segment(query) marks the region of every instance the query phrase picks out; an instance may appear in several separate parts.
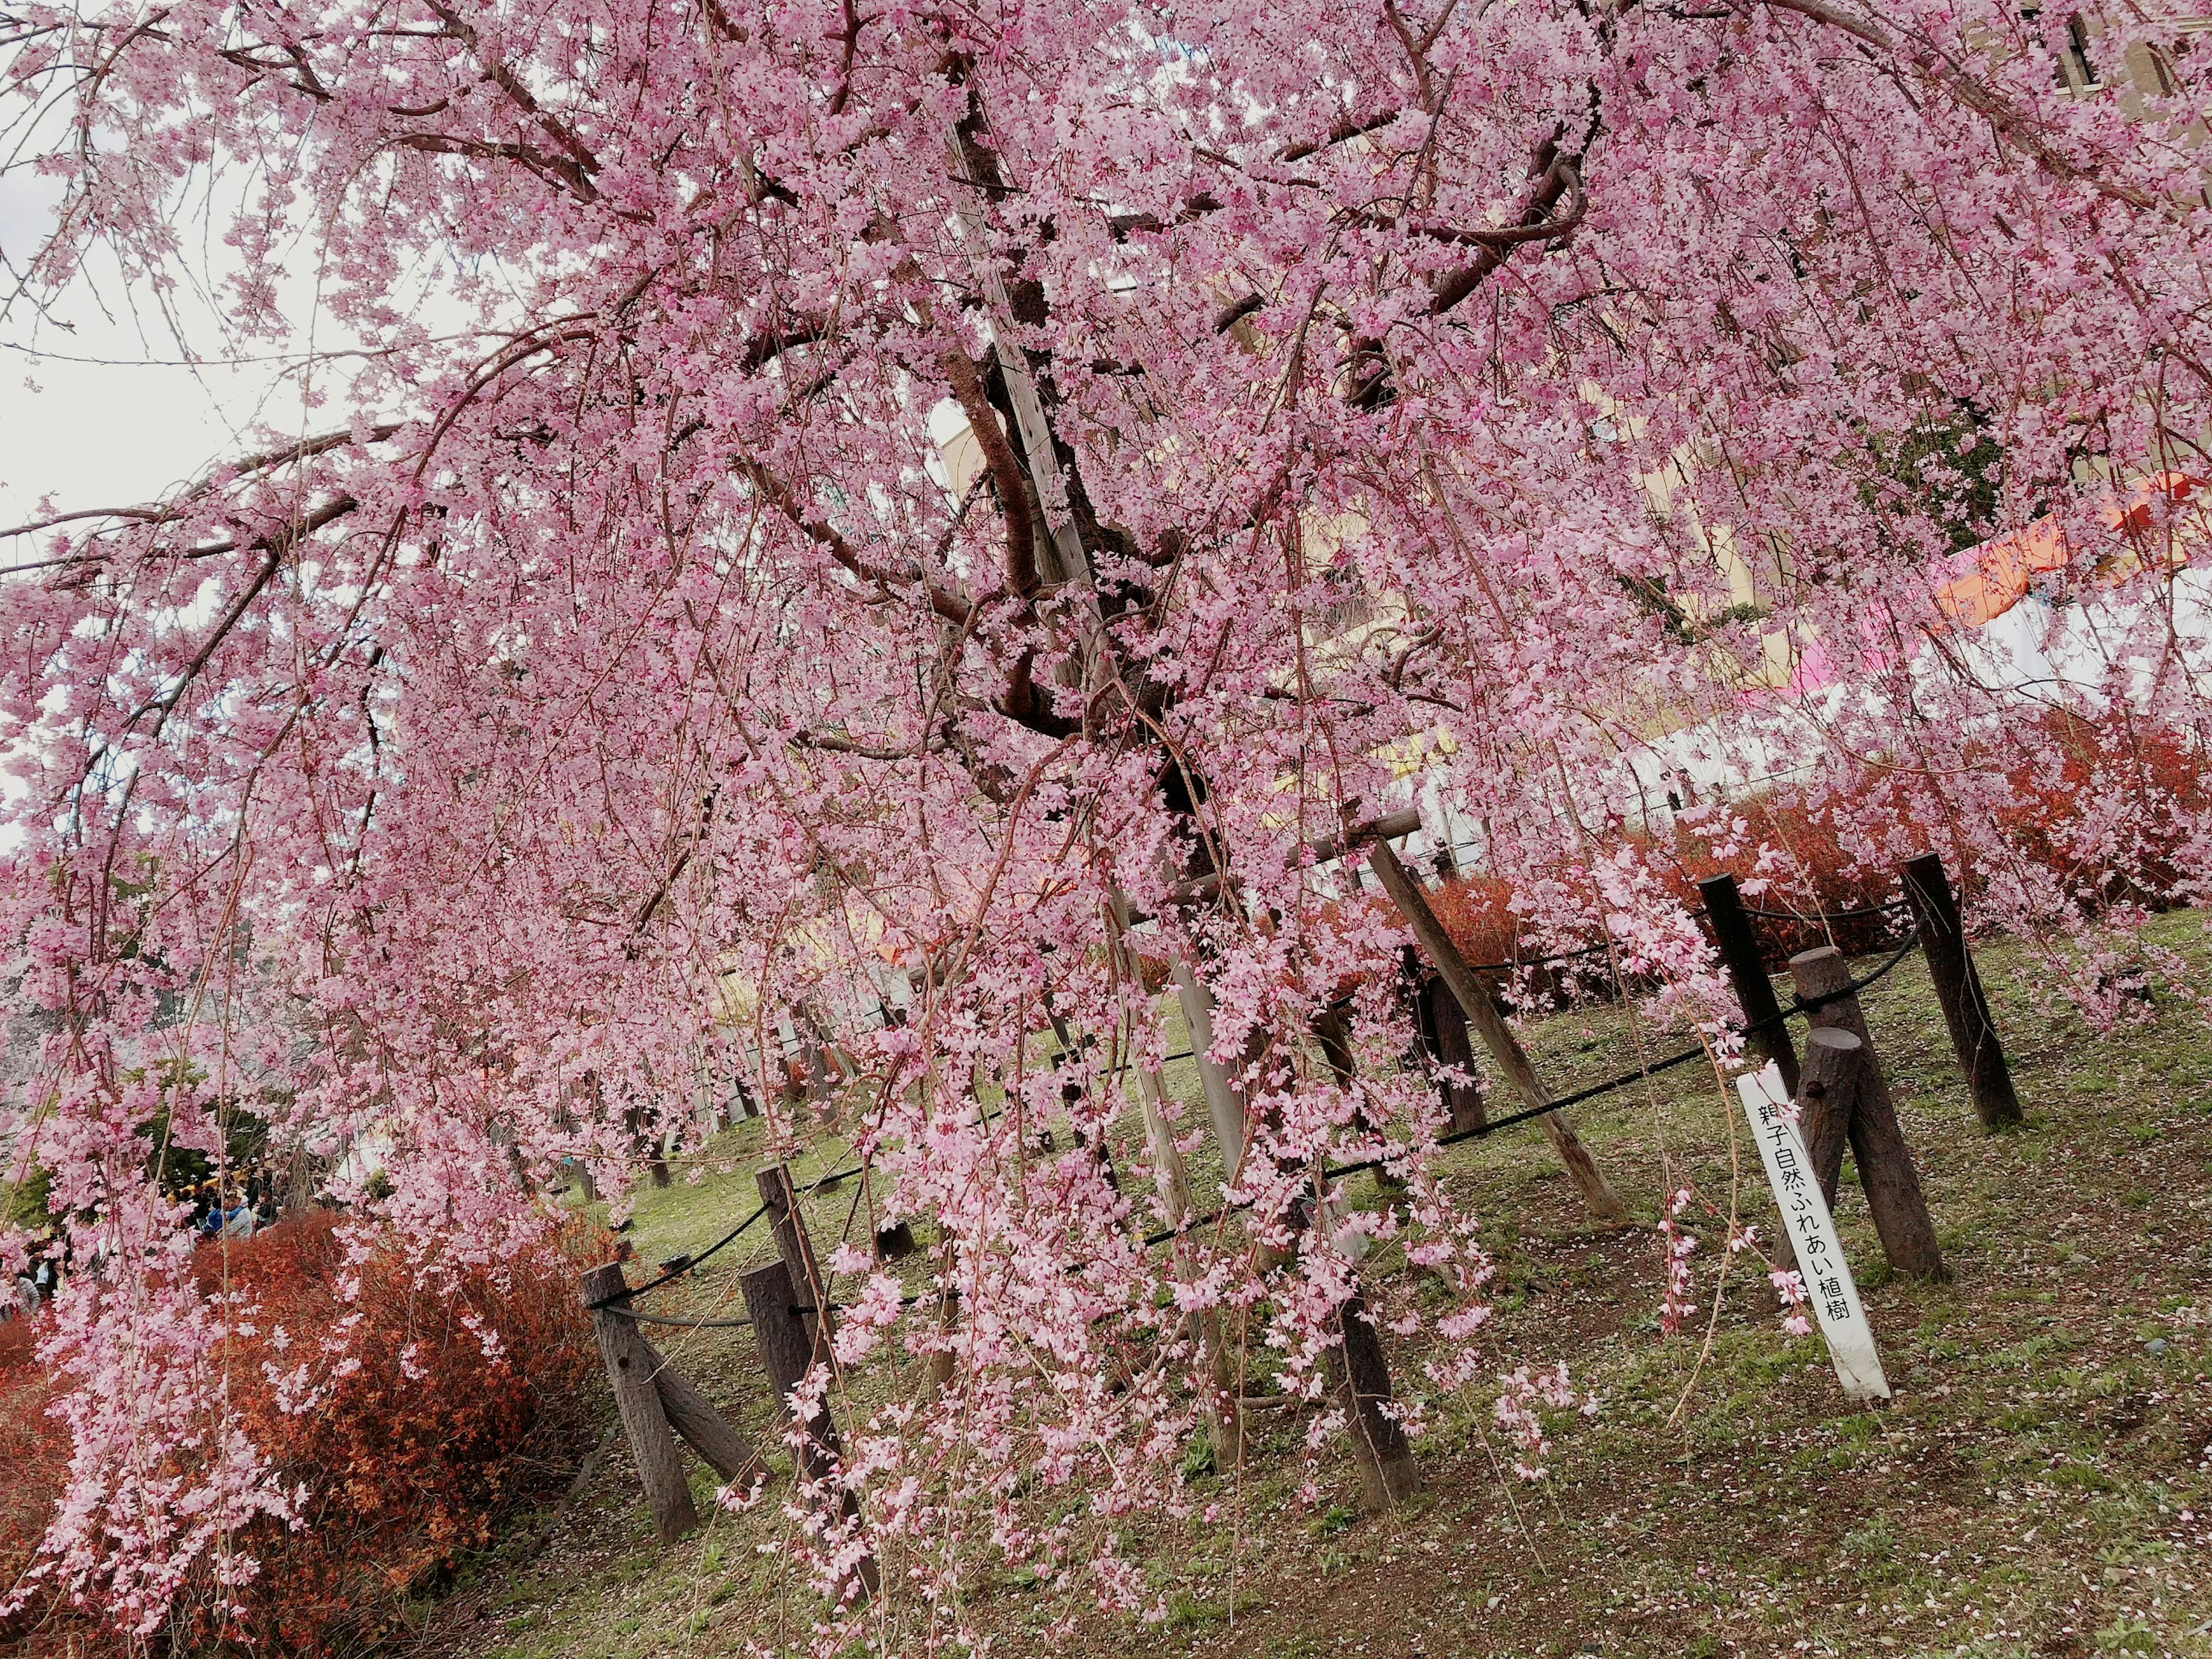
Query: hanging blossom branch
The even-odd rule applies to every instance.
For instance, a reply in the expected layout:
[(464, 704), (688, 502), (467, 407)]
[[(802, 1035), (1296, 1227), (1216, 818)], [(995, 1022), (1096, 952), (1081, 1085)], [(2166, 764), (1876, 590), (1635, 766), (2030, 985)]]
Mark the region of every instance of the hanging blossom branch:
[[(389, 1140), (388, 1191), (354, 1190), (361, 1248), (404, 1237), (441, 1264), (498, 1263), (551, 1225), (540, 1183), (576, 1157), (619, 1199), (643, 1146), (691, 1125), (692, 1079), (749, 1082), (779, 1149), (802, 1140), (764, 1070), (781, 1018), (835, 1036), (861, 1076), (869, 1205), (939, 1229), (912, 1283), (837, 1255), (848, 1369), (884, 1351), (928, 1360), (935, 1392), (894, 1413), (831, 1374), (855, 1522), (793, 1512), (791, 1541), (832, 1590), (863, 1544), (895, 1565), (878, 1604), (825, 1617), (812, 1641), (937, 1639), (977, 1560), (1036, 1567), (1055, 1596), (1161, 1613), (1120, 1542), (1131, 1516), (1181, 1511), (1183, 1442), (1240, 1444), (1239, 1370), (1276, 1354), (1286, 1389), (1319, 1400), (1353, 1294), (1402, 1350), (1406, 1424), (1485, 1376), (1528, 1471), (1571, 1384), (1496, 1351), (1474, 1218), (1437, 1179), (1438, 1096), (1395, 1061), (1416, 1039), (1398, 984), (1406, 921), (1329, 867), (1410, 807), (1406, 765), (1474, 823), (1530, 936), (1589, 946), (1654, 1015), (1712, 1026), (1713, 975), (1650, 839), (1656, 767), (1797, 769), (1796, 811), (1869, 866), (1938, 824), (1988, 914), (2049, 930), (2087, 1006), (2120, 1008), (2130, 906), (2212, 880), (2191, 553), (2206, 384), (2165, 370), (2208, 361), (2205, 214), (2187, 143), (2205, 88), (2072, 97), (2004, 7), (1903, 0), (1876, 19), (1813, 0), (1715, 7), (1230, 4), (878, 12), (836, 0), (690, 14), (553, 0), (524, 29), (471, 0), (391, 12), (34, 6), (11, 25), (10, 94), (65, 198), (27, 291), (57, 303), (97, 248), (131, 278), (221, 291), (241, 331), (285, 332), (272, 272), (297, 229), (320, 239), (329, 320), (362, 340), (343, 429), (265, 446), (167, 501), (21, 525), (0, 610), (11, 763), (9, 933), (53, 1032), (0, 1126), (52, 1175), (55, 1217), (104, 1267), (72, 1280), (47, 1350), (73, 1394), (76, 1468), (40, 1582), (156, 1630), (218, 1534), (238, 1562), (286, 1512), (280, 1449), (181, 1426), (216, 1384), (198, 1337), (226, 1318), (170, 1267), (183, 1219), (147, 1182), (156, 1121), (178, 1145), (217, 1149), (243, 1101), (303, 1156)], [(1991, 672), (1960, 599), (2009, 578), (2000, 538), (2035, 517), (2083, 674), (2027, 698)], [(1164, 961), (1207, 1048), (1203, 1111), (1124, 1088), (1165, 1046), (1144, 976)], [(193, 270), (173, 220), (202, 161), (256, 190), (226, 231), (236, 268)], [(1683, 1220), (1709, 1200), (1668, 1178), (1665, 1318), (1714, 1304)], [(1791, 866), (1729, 803), (1681, 810), (1712, 854), (1771, 876)], [(1401, 1213), (1346, 1216), (1326, 1171), (1382, 1158), (1407, 1171)], [(1449, 1287), (1437, 1311), (1350, 1260), (1364, 1229)], [(409, 325), (428, 270), (480, 331), (440, 340)], [(851, 1014), (898, 990), (904, 1022), (863, 1033)], [(1036, 1158), (1037, 1124), (1067, 1122), (1080, 1153)], [(179, 1016), (228, 975), (220, 1022)], [(1939, 41), (2007, 42), (1973, 70)], [(1317, 1492), (1334, 1413), (1303, 1454)], [(2160, 26), (2122, 23), (2113, 62)]]

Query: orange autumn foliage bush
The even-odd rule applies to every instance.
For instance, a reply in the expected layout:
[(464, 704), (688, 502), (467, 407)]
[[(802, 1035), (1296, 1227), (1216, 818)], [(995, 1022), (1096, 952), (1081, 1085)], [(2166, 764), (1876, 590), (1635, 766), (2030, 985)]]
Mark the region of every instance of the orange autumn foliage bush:
[[(290, 1486), (304, 1487), (298, 1528), (259, 1520), (233, 1547), (256, 1559), (259, 1571), (222, 1601), (211, 1582), (192, 1587), (156, 1643), (180, 1650), (321, 1656), (360, 1650), (395, 1630), (408, 1593), (441, 1582), (465, 1553), (495, 1544), (502, 1523), (563, 1486), (597, 1436), (599, 1362), (575, 1279), (580, 1264), (616, 1254), (602, 1230), (573, 1228), (534, 1256), (507, 1267), (420, 1275), (397, 1249), (380, 1249), (354, 1269), (359, 1292), (348, 1301), (346, 1252), (337, 1215), (320, 1211), (227, 1246), (203, 1245), (192, 1264), (201, 1279), (244, 1295), (251, 1332), (229, 1338), (231, 1396), (249, 1435)], [(42, 1411), (52, 1385), (24, 1340), (0, 1348), (0, 1458), (9, 1472), (0, 1501), (0, 1571), (10, 1583), (31, 1559), (67, 1464), (66, 1431)], [(121, 1656), (143, 1647), (75, 1610), (50, 1603), (31, 1607), (0, 1632), (0, 1650), (29, 1655)], [(286, 1411), (270, 1371), (289, 1372), (305, 1359), (329, 1379), (304, 1411)], [(349, 1318), (344, 1352), (358, 1368), (331, 1364), (318, 1344)]]

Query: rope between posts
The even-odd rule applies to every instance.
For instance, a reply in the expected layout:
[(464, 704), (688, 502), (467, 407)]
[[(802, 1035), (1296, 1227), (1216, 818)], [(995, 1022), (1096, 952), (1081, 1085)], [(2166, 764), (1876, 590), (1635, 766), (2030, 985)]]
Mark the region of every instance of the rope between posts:
[[(1677, 1053), (1648, 1066), (1566, 1096), (1543, 1106), (1532, 1108), (1439, 1138), (1433, 1145), (1439, 1148), (1486, 1136), (1630, 1085), (1647, 1078), (1705, 1056), (1708, 1051), (1702, 1046)], [(1917, 927), (1896, 951), (1872, 972), (1832, 992), (1808, 999), (1796, 997), (1775, 1018), (1747, 1028), (1747, 1033), (1798, 1015), (1809, 1015), (1823, 1006), (1856, 994), (1886, 977), (1920, 942)], [(1147, 1248), (1171, 1240), (1250, 1205), (1248, 1200), (1146, 1237), (1143, 1242)], [(1402, 1152), (1344, 1165), (1325, 1167), (1323, 1178), (1333, 1179), (1384, 1166)]]
[(653, 1315), (611, 1304), (592, 1304), (592, 1310), (641, 1323), (687, 1329), (750, 1328), (752, 1322), (748, 1318), (719, 1318), (695, 1319)]
[(657, 1278), (638, 1287), (626, 1288), (614, 1297), (587, 1304), (587, 1311), (597, 1312), (608, 1310), (614, 1302), (657, 1289), (687, 1273), (732, 1242), (768, 1212), (769, 1206), (765, 1203), (717, 1242), (696, 1256), (679, 1257)]
[(1863, 978), (1851, 980), (1834, 991), (1820, 994), (1810, 999), (1796, 995), (1773, 1017), (1745, 1026), (1746, 1034), (1769, 1029), (1796, 1015), (1808, 1015), (1830, 1004), (1854, 996), (1883, 979), (1920, 945), (1920, 930), (1917, 926), (1880, 966)]
[(1745, 915), (1764, 920), (1802, 922), (1806, 924), (1842, 922), (1875, 916), (1890, 915), (1909, 907), (1906, 900), (1900, 898), (1877, 905), (1854, 907), (1835, 911), (1802, 912), (1769, 909), (1747, 905), (1742, 907)]
[[(1438, 1138), (1433, 1146), (1441, 1148), (1486, 1136), (1626, 1087), (1705, 1056), (1707, 1051), (1700, 1045), (1548, 1103)], [(750, 1320), (688, 1320), (653, 1316), (612, 1305), (615, 1302), (658, 1288), (686, 1273), (732, 1242), (767, 1212), (766, 1203), (698, 1256), (683, 1260), (653, 1280), (610, 1300), (587, 1304), (591, 1312), (606, 1311), (641, 1322), (696, 1328), (749, 1327)], [(1808, 999), (1796, 995), (1772, 1018), (1746, 1026), (1747, 1036), (1862, 993), (1887, 975), (1920, 944), (1920, 931), (1917, 927), (1875, 970), (1836, 989)], [(1251, 1205), (1249, 1200), (1147, 1236), (1142, 1242), (1146, 1249), (1166, 1243)], [(1384, 1166), (1400, 1153), (1323, 1168), (1323, 1179), (1336, 1179)], [(860, 1170), (858, 1164), (817, 1181), (808, 1192)], [(902, 1298), (902, 1307), (938, 1298), (943, 1293), (934, 1291)]]

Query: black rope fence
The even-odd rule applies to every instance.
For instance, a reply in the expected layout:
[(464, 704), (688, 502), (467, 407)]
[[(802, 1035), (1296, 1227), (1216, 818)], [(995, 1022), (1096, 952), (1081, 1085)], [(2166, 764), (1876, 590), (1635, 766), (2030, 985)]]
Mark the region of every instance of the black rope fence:
[(641, 1285), (621, 1292), (618, 1297), (587, 1304), (589, 1311), (600, 1311), (612, 1305), (613, 1301), (656, 1290), (686, 1274), (732, 1243), (768, 1212), (769, 1206), (764, 1204), (708, 1249), (696, 1255), (676, 1257), (665, 1265), (660, 1275)]
[[(1441, 1148), (1481, 1138), (1639, 1083), (1650, 1077), (1706, 1056), (1709, 1051), (1700, 1044), (1558, 1099), (1438, 1138), (1432, 1145)], [(1916, 927), (1905, 941), (1874, 970), (1832, 991), (1808, 999), (1795, 996), (1776, 1018), (1780, 1021), (1810, 1014), (1832, 1003), (1853, 996), (1885, 978), (1919, 945), (1919, 933)], [(1232, 1205), (1146, 1237), (1146, 1248), (1170, 1241), (1250, 1206), (1249, 1201)], [(1402, 1152), (1355, 1163), (1324, 1167), (1322, 1178), (1332, 1180), (1385, 1166), (1406, 1155)], [(1761, 1022), (1746, 1030), (1761, 1030), (1772, 1022)]]
[[(1702, 1043), (1540, 1105), (1440, 1137), (1431, 1145), (1438, 1149), (1480, 1139), (1633, 1085), (1650, 1078), (1708, 1055)], [(750, 1326), (747, 1319), (690, 1319), (646, 1314), (617, 1304), (673, 1282), (731, 1243), (769, 1212), (766, 1202), (698, 1255), (674, 1258), (658, 1277), (614, 1298), (587, 1304), (590, 1312), (605, 1311), (641, 1322), (684, 1328), (738, 1328)], [(1747, 1034), (1814, 1013), (1823, 1006), (1858, 994), (1888, 975), (1920, 945), (1920, 932), (1917, 926), (1874, 970), (1832, 991), (1808, 999), (1796, 995), (1772, 1018), (1745, 1027)], [(1147, 1249), (1172, 1241), (1251, 1206), (1247, 1200), (1146, 1236), (1140, 1243)], [(1808, 915), (1747, 909), (1752, 915), (1808, 921), (1844, 921), (1893, 912), (1905, 904), (1902, 899), (1885, 905)], [(1324, 1166), (1322, 1179), (1334, 1180), (1383, 1167), (1404, 1157), (1408, 1149), (1346, 1164)], [(808, 1196), (863, 1170), (865, 1159), (822, 1176), (805, 1190)], [(901, 1298), (902, 1307), (942, 1299), (944, 1291), (928, 1291)], [(1547, 960), (1564, 960), (1607, 948), (1603, 945)], [(1474, 971), (1499, 971), (1514, 964), (1486, 964)], [(1192, 1058), (1191, 1050), (1165, 1059)], [(793, 1307), (793, 1313), (815, 1312), (815, 1309)]]

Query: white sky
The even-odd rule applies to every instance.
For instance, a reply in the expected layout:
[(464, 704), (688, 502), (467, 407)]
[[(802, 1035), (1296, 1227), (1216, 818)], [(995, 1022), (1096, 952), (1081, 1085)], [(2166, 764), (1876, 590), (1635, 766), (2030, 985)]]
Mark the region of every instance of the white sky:
[[(164, 495), (226, 455), (257, 447), (244, 434), (253, 424), (304, 430), (295, 384), (267, 345), (252, 346), (253, 359), (228, 363), (219, 315), (200, 294), (178, 293), (173, 299), (173, 320), (95, 269), (94, 280), (77, 284), (57, 314), (41, 316), (21, 301), (0, 313), (0, 528), (35, 517), (40, 497), (51, 495), (58, 508), (133, 504)], [(0, 174), (0, 251), (17, 270), (52, 224), (52, 191), (44, 182)], [(311, 307), (313, 271), (287, 272), (283, 294), (295, 319)], [(0, 547), (0, 563), (26, 556), (26, 546)], [(328, 406), (319, 413), (325, 426), (340, 417)]]

